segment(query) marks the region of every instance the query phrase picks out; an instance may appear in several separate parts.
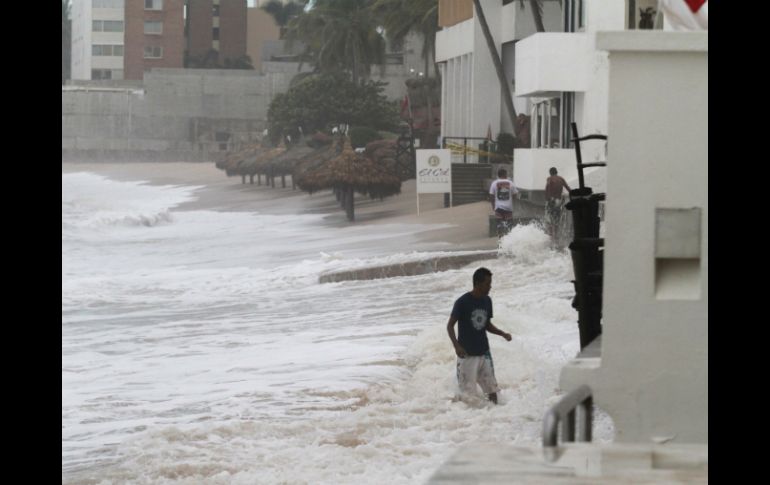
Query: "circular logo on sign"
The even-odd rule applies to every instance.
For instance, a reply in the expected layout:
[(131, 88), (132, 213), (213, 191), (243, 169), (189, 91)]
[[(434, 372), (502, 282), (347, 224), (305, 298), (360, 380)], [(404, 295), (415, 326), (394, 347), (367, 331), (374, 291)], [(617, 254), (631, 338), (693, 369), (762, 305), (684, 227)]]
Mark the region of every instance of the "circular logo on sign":
[(439, 157), (434, 155), (429, 157), (428, 162), (430, 166), (435, 167), (439, 165), (440, 164), (440, 160)]

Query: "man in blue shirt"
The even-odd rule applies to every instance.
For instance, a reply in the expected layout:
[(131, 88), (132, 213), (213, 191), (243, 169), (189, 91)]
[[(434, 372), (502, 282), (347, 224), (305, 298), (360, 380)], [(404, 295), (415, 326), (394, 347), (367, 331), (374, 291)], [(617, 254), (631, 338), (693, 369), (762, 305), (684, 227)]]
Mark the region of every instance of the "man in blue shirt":
[[(457, 376), (461, 393), (473, 393), (478, 383), (489, 400), (496, 404), (499, 390), (494, 374), (493, 364), (486, 332), (499, 335), (510, 342), (512, 336), (496, 327), (490, 322), (493, 315), (491, 299), (488, 295), (491, 288), (492, 273), (487, 269), (482, 267), (475, 271), (473, 277), (473, 289), (456, 300), (447, 325), (447, 330), (457, 355)], [(454, 325), (458, 322), (459, 337), (455, 336)]]

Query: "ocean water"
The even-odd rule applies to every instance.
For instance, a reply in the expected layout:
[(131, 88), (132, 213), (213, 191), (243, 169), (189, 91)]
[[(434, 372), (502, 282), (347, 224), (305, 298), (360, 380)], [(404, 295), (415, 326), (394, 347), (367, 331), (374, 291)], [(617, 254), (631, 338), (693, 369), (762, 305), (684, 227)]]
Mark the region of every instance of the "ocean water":
[[(380, 484), (421, 484), (460, 446), (479, 441), (539, 445), (543, 413), (558, 400), (558, 377), (561, 366), (578, 352), (577, 315), (570, 305), (573, 294), (571, 261), (567, 253), (553, 252), (543, 231), (535, 226), (518, 227), (501, 242), (498, 259), (477, 262), (460, 269), (420, 276), (321, 284), (317, 280), (325, 272), (413, 260), (442, 253), (416, 252), (416, 232), (437, 226), (385, 225), (336, 228), (326, 226), (321, 215), (284, 216), (175, 209), (179, 204), (194, 199), (198, 186), (153, 186), (138, 182), (121, 182), (83, 172), (62, 174), (62, 482), (69, 484)], [(472, 272), (481, 265), (493, 271), (494, 324), (514, 335), (511, 342), (489, 335), (497, 379), (502, 389), (498, 407), (484, 401), (457, 402), (453, 350), (445, 328), (454, 300), (471, 287)], [(613, 430), (607, 417), (598, 412), (594, 439), (610, 439)]]

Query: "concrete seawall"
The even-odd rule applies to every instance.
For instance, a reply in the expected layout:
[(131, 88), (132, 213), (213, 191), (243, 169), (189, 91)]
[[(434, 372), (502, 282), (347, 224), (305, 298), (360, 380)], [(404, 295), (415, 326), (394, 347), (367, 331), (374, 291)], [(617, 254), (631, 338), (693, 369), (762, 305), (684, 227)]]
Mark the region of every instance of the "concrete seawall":
[(497, 258), (497, 250), (490, 250), (452, 256), (444, 256), (409, 262), (345, 271), (324, 274), (320, 276), (319, 282), (324, 283), (354, 280), (364, 280), (403, 276), (410, 276), (454, 269), (462, 267), (474, 261), (492, 259)]

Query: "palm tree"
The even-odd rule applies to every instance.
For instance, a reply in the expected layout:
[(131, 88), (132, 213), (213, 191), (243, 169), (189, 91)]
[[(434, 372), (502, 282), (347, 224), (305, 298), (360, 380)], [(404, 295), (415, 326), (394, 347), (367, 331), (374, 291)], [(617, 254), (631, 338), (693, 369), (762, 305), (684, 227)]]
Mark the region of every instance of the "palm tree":
[(494, 64), (501, 89), (502, 96), (508, 113), (510, 118), (513, 135), (516, 136), (515, 128), (516, 124), (516, 113), (505, 76), (501, 60), (487, 23), (480, 0), (473, 0), (478, 18), (481, 25), (484, 36)]
[(284, 3), (279, 0), (272, 0), (261, 7), (262, 9), (273, 17), (280, 30), (280, 39), (284, 39), (288, 24), (291, 19), (301, 14), (304, 10), (307, 0), (300, 0)]
[(290, 41), (299, 40), (305, 43), (308, 50), (314, 54), (316, 69), (322, 71), (344, 70), (350, 72), (353, 82), (358, 83), (360, 78), (368, 77), (372, 64), (383, 64), (385, 51), (385, 41), (378, 28), (378, 21), (369, 8), (372, 2), (368, 0), (317, 0), (312, 8), (290, 21), (287, 37)]
[(386, 35), (392, 43), (402, 43), (408, 34), (412, 32), (421, 34), (423, 42), (421, 55), (425, 63), (424, 75), (429, 76), (430, 59), (434, 60), (433, 65), (434, 75), (438, 78), (438, 70), (435, 63), (435, 37), (438, 30), (438, 0), (378, 0), (372, 5), (372, 9), (377, 16), (382, 19), (382, 24), (385, 29)]
[[(543, 16), (543, 0), (529, 0), (530, 5), (532, 9), (533, 20), (535, 24), (536, 30), (538, 32), (545, 32), (545, 28), (543, 22), (542, 16)], [(523, 10), (524, 7), (523, 0), (520, 0), (520, 5)]]
[(62, 85), (65, 85), (66, 80), (70, 78), (70, 67), (71, 45), (71, 22), (69, 18), (70, 10), (70, 4), (69, 0), (61, 0), (62, 8)]

